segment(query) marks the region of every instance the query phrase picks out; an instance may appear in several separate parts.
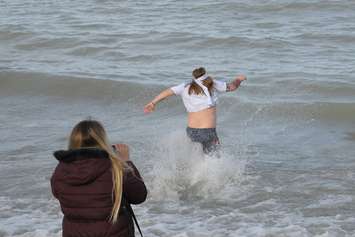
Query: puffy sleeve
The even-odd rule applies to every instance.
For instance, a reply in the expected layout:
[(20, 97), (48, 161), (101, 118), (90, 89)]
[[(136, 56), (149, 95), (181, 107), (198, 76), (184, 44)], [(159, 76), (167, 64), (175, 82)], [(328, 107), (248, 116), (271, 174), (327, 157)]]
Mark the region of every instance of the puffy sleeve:
[(56, 189), (56, 172), (58, 168), (57, 166), (55, 170), (56, 171), (54, 171), (50, 180), (51, 187), (52, 193), (55, 198), (58, 198), (58, 195)]
[(174, 93), (176, 95), (181, 95), (183, 92), (185, 88), (186, 84), (187, 83), (182, 83), (176, 86), (174, 86), (170, 88)]
[(213, 87), (219, 92), (226, 92), (227, 90), (227, 83), (222, 81), (217, 80), (213, 80)]
[(144, 182), (138, 170), (135, 166), (132, 161), (127, 161), (127, 165), (132, 169), (125, 171), (123, 179), (123, 194), (125, 198), (129, 203), (134, 204), (139, 204), (145, 201), (147, 196), (147, 190)]

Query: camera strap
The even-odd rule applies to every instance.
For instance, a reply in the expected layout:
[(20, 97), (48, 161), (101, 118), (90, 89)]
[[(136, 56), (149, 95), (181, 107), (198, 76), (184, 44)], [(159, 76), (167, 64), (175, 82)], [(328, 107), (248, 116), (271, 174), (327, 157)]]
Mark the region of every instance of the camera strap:
[(137, 219), (131, 206), (130, 203), (127, 202), (125, 198), (123, 198), (124, 202), (124, 204), (126, 207), (129, 213), (133, 219), (135, 223), (135, 225), (136, 225), (141, 236), (142, 237), (143, 237), (143, 235), (139, 225)]

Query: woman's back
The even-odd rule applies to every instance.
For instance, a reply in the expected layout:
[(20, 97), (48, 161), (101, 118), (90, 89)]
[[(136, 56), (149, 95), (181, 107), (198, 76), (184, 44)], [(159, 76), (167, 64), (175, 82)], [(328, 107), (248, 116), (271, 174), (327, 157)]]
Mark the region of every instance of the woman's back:
[(115, 152), (108, 141), (105, 130), (99, 122), (90, 120), (86, 120), (79, 123), (75, 126), (70, 136), (68, 150), (55, 151), (54, 155), (59, 162), (51, 178), (51, 184), (53, 195), (59, 200), (62, 211), (64, 215), (63, 220), (63, 237), (100, 237), (104, 236), (111, 237), (134, 237), (134, 227), (129, 204), (138, 204), (144, 202), (147, 195), (147, 191), (144, 183), (138, 171), (134, 165), (129, 159), (129, 155), (128, 146), (123, 144), (117, 144), (118, 151)]
[(225, 92), (227, 87), (226, 88), (226, 83), (217, 80), (213, 80), (213, 81), (210, 92), (206, 92), (210, 95), (206, 95), (203, 91), (201, 93), (197, 94), (193, 92), (190, 91), (190, 87), (195, 86), (191, 83), (182, 83), (176, 86), (171, 87), (170, 89), (174, 92), (175, 95), (178, 95), (182, 97), (183, 102), (186, 109), (188, 113), (194, 112), (192, 113), (197, 112), (216, 106), (216, 105), (218, 98), (218, 92)]
[(98, 149), (79, 149), (72, 151), (59, 151), (55, 153), (55, 157), (60, 161), (53, 175), (52, 182), (53, 194), (59, 199), (62, 209), (65, 218), (69, 220), (79, 220), (94, 221), (107, 220), (112, 209), (112, 182), (111, 165), (110, 160), (106, 158), (107, 154), (103, 151)]
[[(107, 154), (104, 150), (92, 148), (84, 148), (82, 149), (55, 152), (55, 157), (60, 161), (52, 177), (51, 181), (53, 194), (59, 201), (64, 215), (63, 224), (63, 236), (132, 236), (133, 228), (133, 223), (126, 209), (122, 203), (116, 224), (112, 224), (108, 221), (110, 216), (113, 205), (112, 192), (113, 185), (111, 168), (112, 166)], [(133, 171), (125, 172), (123, 179), (123, 195), (127, 202), (137, 204), (142, 202), (146, 199), (147, 191), (144, 184), (132, 162), (127, 162)]]

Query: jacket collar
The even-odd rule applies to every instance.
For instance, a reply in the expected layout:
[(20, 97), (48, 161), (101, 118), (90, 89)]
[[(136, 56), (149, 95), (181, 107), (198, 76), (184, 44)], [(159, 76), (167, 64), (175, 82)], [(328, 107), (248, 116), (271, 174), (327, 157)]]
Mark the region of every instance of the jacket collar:
[(108, 153), (104, 150), (97, 148), (78, 148), (80, 149), (61, 150), (55, 151), (53, 154), (55, 158), (59, 161), (66, 162), (71, 162), (75, 160), (91, 159), (93, 158), (98, 159), (105, 158), (109, 158), (109, 157)]

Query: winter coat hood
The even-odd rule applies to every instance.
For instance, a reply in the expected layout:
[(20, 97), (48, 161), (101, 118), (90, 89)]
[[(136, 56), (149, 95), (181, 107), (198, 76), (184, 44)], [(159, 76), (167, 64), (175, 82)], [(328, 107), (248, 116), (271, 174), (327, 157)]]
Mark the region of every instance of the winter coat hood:
[(81, 149), (63, 150), (59, 150), (54, 153), (55, 158), (62, 164), (61, 168), (64, 175), (61, 177), (62, 181), (68, 184), (75, 185), (82, 185), (91, 182), (111, 168), (111, 162), (108, 153), (104, 150), (96, 148), (79, 148)]

